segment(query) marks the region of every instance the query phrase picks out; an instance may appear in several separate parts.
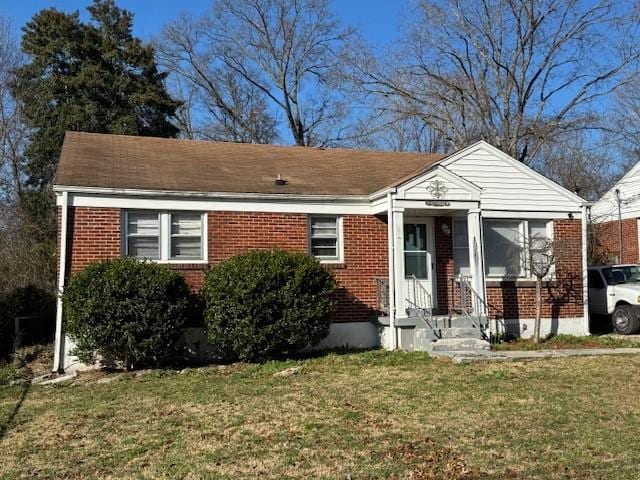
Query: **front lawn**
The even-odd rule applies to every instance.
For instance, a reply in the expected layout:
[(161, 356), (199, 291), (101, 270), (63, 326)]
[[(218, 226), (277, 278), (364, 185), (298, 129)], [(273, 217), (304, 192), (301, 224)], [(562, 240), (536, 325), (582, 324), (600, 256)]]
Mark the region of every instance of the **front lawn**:
[[(640, 401), (640, 355), (591, 358), (570, 358), (524, 363), (453, 364), (417, 353), (391, 353), (377, 351), (354, 354), (330, 355), (309, 360), (191, 370), (184, 373), (156, 372), (137, 377), (129, 373), (110, 382), (51, 387), (0, 387), (0, 454), (0, 478), (229, 478), (267, 478), (522, 479), (637, 479), (640, 475)], [(273, 374), (294, 365), (302, 369), (289, 377)], [(22, 396), (23, 401), (9, 426), (7, 422)]]
[(640, 348), (640, 342), (635, 339), (607, 336), (578, 336), (562, 334), (548, 337), (539, 343), (535, 343), (530, 339), (525, 339), (519, 338), (492, 345), (492, 349), (497, 350), (535, 350), (558, 349), (595, 348)]

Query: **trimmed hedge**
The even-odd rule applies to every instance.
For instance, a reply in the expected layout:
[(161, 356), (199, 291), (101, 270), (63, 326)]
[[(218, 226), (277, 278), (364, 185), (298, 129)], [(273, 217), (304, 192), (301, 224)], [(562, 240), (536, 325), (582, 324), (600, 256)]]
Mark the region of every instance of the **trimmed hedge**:
[(317, 344), (328, 335), (330, 326), (330, 315), (334, 307), (332, 295), (337, 287), (333, 276), (314, 259), (304, 254), (274, 250), (270, 251), (251, 251), (232, 258), (216, 266), (206, 274), (203, 292), (205, 304), (205, 323), (209, 341), (217, 353), (226, 360), (260, 361), (280, 357)]
[(190, 294), (182, 276), (165, 266), (128, 257), (115, 260), (105, 260), (90, 265), (70, 279), (64, 291), (63, 300), (63, 315), (67, 333), (76, 344), (75, 352), (83, 362), (94, 362), (97, 354), (104, 358), (122, 362), (126, 369), (161, 365), (174, 359), (182, 327), (188, 317)]

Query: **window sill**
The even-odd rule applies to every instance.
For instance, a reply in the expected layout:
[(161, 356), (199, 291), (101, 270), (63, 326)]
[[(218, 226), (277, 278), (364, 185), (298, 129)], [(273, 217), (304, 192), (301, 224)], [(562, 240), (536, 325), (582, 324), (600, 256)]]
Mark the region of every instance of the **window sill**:
[(209, 263), (161, 263), (168, 266), (172, 270), (209, 270)]
[[(524, 288), (535, 288), (536, 284), (536, 280), (528, 278), (522, 278), (518, 279), (486, 279), (486, 287), (501, 287), (514, 286)], [(556, 286), (556, 281), (553, 279), (549, 279), (547, 280), (543, 280), (542, 285), (543, 287)]]
[(321, 266), (325, 267), (329, 269), (346, 269), (347, 267), (345, 263), (340, 261), (322, 261), (320, 262)]

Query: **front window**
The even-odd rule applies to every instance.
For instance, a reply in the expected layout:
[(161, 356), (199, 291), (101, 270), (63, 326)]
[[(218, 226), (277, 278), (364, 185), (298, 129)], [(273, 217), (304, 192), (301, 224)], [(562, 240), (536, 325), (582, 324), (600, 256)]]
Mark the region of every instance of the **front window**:
[(483, 225), (483, 232), (485, 263), (485, 269), (487, 277), (514, 278), (528, 278), (532, 276), (532, 267), (529, 263), (528, 252), (528, 245), (531, 249), (534, 262), (545, 253), (541, 252), (536, 253), (536, 249), (549, 244), (549, 222), (545, 220), (527, 220), (485, 219)]
[(486, 220), (484, 228), (485, 263), (487, 276), (494, 277), (520, 277), (522, 272), (523, 248), (522, 233), (520, 228), (521, 222), (509, 220)]
[(309, 243), (311, 255), (322, 261), (340, 261), (340, 218), (336, 216), (311, 216), (309, 219)]
[(205, 214), (197, 212), (161, 212), (149, 210), (125, 212), (123, 226), (123, 253), (128, 256), (144, 259), (173, 263), (178, 263), (192, 261), (205, 261), (204, 233), (205, 229)]
[(627, 283), (640, 283), (640, 266), (630, 265), (632, 266), (624, 266), (610, 267), (602, 269), (602, 273), (607, 283), (611, 285)]
[(126, 255), (133, 256), (139, 258), (156, 260), (160, 258), (160, 215), (156, 212), (128, 212), (126, 220)]
[(170, 213), (171, 220), (170, 257), (175, 260), (197, 260), (202, 259), (202, 216), (198, 213)]

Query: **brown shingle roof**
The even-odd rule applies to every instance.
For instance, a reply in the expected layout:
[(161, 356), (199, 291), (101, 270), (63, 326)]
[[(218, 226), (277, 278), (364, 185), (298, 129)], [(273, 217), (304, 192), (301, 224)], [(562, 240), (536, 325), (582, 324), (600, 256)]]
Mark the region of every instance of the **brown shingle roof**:
[[(245, 144), (84, 133), (67, 131), (54, 184), (62, 186), (201, 192), (216, 192), (321, 195), (368, 195), (384, 188), (438, 161), (443, 156), (434, 154), (398, 153), (343, 149), (325, 149), (301, 147)], [(275, 185), (274, 181), (279, 174), (288, 182), (283, 186)]]

